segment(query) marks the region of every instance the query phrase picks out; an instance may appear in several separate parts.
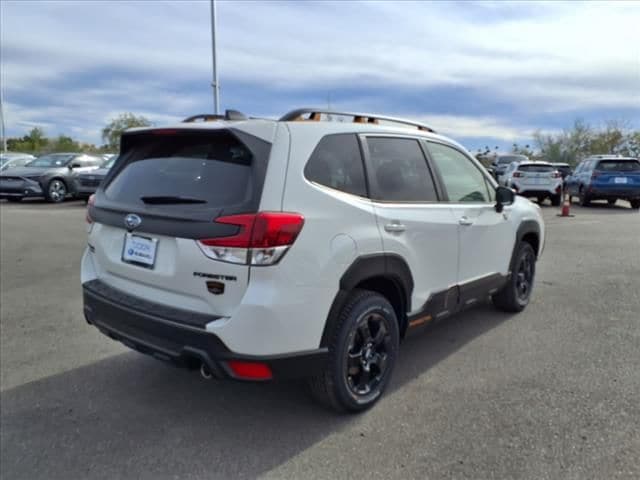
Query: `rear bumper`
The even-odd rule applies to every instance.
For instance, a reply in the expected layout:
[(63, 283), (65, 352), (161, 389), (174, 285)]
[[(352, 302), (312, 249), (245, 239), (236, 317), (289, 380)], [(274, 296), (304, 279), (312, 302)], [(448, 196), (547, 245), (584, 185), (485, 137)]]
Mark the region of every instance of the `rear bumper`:
[(640, 199), (640, 188), (634, 187), (631, 188), (627, 187), (604, 187), (592, 186), (587, 188), (588, 195), (593, 198), (617, 198), (636, 199)]
[(561, 194), (557, 189), (558, 187), (551, 189), (552, 188), (546, 189), (547, 188), (542, 189), (538, 187), (513, 185), (514, 188), (519, 195), (532, 197), (537, 196), (552, 196)]
[(234, 353), (214, 334), (205, 330), (203, 325), (217, 318), (160, 305), (135, 297), (107, 285), (99, 280), (93, 280), (83, 284), (84, 315), (88, 323), (95, 326), (104, 334), (135, 350), (186, 368), (198, 368), (203, 362), (216, 378), (239, 379), (227, 365), (230, 360), (264, 363), (270, 367), (274, 379), (290, 379), (307, 377), (321, 372), (326, 364), (328, 353), (326, 348), (280, 355), (256, 356)]

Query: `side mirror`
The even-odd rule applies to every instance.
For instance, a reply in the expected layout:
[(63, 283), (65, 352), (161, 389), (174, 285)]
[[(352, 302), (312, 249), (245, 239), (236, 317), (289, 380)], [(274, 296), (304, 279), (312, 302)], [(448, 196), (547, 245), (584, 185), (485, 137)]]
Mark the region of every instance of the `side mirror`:
[(82, 165), (79, 163), (73, 162), (68, 166), (69, 170), (73, 170), (75, 168), (80, 168)]
[(504, 210), (504, 205), (509, 205), (513, 203), (515, 199), (515, 192), (511, 189), (507, 187), (502, 186), (498, 186), (495, 191), (496, 191), (496, 203), (495, 208), (496, 212), (500, 213)]

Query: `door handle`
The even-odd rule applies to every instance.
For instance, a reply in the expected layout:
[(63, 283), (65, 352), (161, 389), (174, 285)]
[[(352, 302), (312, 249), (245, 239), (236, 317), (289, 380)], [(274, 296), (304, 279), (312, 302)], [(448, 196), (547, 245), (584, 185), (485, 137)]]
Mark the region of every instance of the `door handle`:
[(386, 224), (384, 227), (385, 231), (389, 232), (390, 233), (401, 233), (405, 231), (406, 229), (405, 225), (398, 223), (389, 223), (391, 224)]
[(459, 225), (465, 226), (469, 226), (473, 225), (474, 222), (466, 216), (462, 216), (459, 220)]

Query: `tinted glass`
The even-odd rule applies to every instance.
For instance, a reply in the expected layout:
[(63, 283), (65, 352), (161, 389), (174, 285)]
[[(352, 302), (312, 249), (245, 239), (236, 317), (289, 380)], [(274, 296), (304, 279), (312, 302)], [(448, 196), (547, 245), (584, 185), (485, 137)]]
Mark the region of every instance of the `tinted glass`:
[(510, 155), (506, 156), (502, 156), (498, 157), (498, 163), (501, 164), (509, 164), (513, 162), (519, 162), (526, 161), (529, 159), (525, 156), (521, 155)]
[(334, 189), (360, 196), (366, 196), (366, 186), (362, 159), (358, 141), (355, 135), (351, 134), (326, 135), (319, 143), (308, 161), (304, 171), (305, 177), (309, 180)]
[(418, 141), (413, 139), (369, 137), (367, 143), (369, 153), (372, 184), (372, 198), (385, 201), (411, 202), (438, 201), (433, 180), (423, 153)]
[[(129, 140), (127, 151), (122, 154), (124, 165), (116, 176), (110, 181), (105, 190), (106, 198), (128, 203), (144, 203), (142, 199), (182, 197), (205, 203), (209, 207), (231, 206), (251, 199), (253, 185), (251, 173), (253, 154), (237, 138), (227, 131), (204, 132), (189, 132), (166, 135), (143, 135)], [(195, 203), (191, 206), (197, 209), (199, 204)], [(170, 200), (162, 203), (171, 204)]]
[(640, 171), (640, 162), (633, 160), (603, 160), (598, 163), (595, 170), (602, 171), (631, 171), (636, 172)]
[(476, 165), (473, 164), (471, 160), (459, 151), (445, 145), (429, 142), (429, 150), (434, 161), (439, 171), (451, 202), (490, 202), (492, 197), (490, 194), (490, 186), (485, 177)]
[(28, 164), (29, 167), (48, 167), (52, 168), (63, 167), (67, 165), (71, 159), (75, 157), (75, 155), (55, 154), (45, 155), (37, 158)]
[(552, 172), (556, 171), (556, 168), (550, 165), (520, 165), (518, 169), (519, 171), (530, 172)]

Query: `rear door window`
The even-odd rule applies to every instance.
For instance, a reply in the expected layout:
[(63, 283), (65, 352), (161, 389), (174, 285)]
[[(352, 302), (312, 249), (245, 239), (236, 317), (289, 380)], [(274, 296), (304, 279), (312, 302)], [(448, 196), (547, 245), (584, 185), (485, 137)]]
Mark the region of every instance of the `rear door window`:
[(556, 168), (550, 165), (520, 165), (518, 169), (520, 171), (534, 173), (532, 172), (541, 173), (548, 173), (555, 172)]
[(597, 165), (595, 169), (598, 171), (608, 172), (606, 171), (617, 172), (640, 172), (640, 162), (633, 160), (601, 160)]
[(394, 202), (434, 202), (438, 200), (432, 175), (422, 149), (417, 139), (389, 137), (367, 137), (367, 144), (369, 156), (369, 175), (371, 187), (371, 197), (376, 200)]
[(358, 140), (355, 134), (336, 134), (323, 137), (315, 149), (305, 167), (304, 174), (308, 180), (344, 192), (365, 197), (367, 193), (363, 163)]
[(228, 130), (188, 131), (165, 134), (155, 133), (133, 134), (122, 141), (124, 150), (118, 171), (105, 188), (106, 198), (121, 203), (145, 205), (179, 205), (183, 208), (203, 206), (215, 208), (246, 204), (255, 198), (256, 190), (261, 190), (261, 184), (257, 187), (258, 180), (252, 167), (255, 161), (253, 152)]

